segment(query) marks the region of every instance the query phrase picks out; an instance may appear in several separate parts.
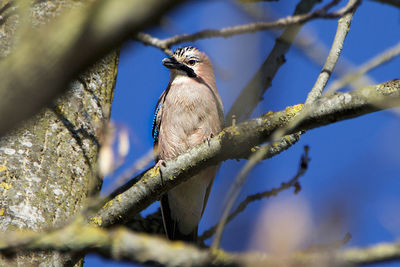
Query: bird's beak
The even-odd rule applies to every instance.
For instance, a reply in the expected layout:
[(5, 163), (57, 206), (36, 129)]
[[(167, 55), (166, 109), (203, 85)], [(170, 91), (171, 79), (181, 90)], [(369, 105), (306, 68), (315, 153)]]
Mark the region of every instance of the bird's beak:
[(183, 64), (182, 64), (178, 62), (173, 58), (164, 58), (162, 61), (163, 65), (169, 69), (179, 69), (181, 68)]
[(193, 69), (189, 67), (184, 64), (180, 63), (174, 58), (164, 58), (162, 61), (163, 65), (169, 69), (174, 69), (184, 71), (188, 76), (193, 78), (197, 77), (197, 76)]

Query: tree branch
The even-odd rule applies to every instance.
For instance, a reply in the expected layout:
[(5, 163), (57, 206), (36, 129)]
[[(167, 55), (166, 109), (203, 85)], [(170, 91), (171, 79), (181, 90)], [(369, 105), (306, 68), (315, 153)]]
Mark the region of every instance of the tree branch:
[[(125, 260), (137, 263), (156, 265), (175, 266), (207, 266), (212, 263), (216, 257), (207, 251), (199, 249), (191, 245), (180, 242), (169, 242), (165, 238), (148, 236), (143, 234), (137, 234), (128, 230), (124, 227), (120, 227), (108, 230), (75, 222), (64, 228), (47, 233), (39, 233), (32, 231), (23, 231), (9, 232), (0, 234), (0, 251), (5, 255), (11, 255), (17, 252), (24, 251), (43, 251), (54, 250), (62, 252), (79, 253), (83, 253), (95, 252), (107, 258), (118, 260)], [(221, 260), (219, 265), (226, 265)]]
[(310, 266), (311, 264), (327, 262), (332, 263), (336, 266), (361, 265), (382, 262), (386, 262), (400, 259), (400, 243), (383, 243), (365, 248), (352, 248), (341, 250), (325, 250), (296, 252), (292, 254), (278, 256), (254, 252), (242, 253), (226, 253), (222, 251), (210, 251), (200, 249), (189, 244), (185, 244), (180, 241), (174, 242), (167, 241), (166, 239), (132, 232), (123, 227), (108, 230), (96, 227), (75, 223), (67, 227), (48, 233), (39, 233), (32, 231), (19, 231), (0, 234), (0, 250), (3, 255), (12, 255), (17, 252), (44, 251), (53, 250), (72, 253), (95, 252), (107, 258), (130, 261), (129, 262), (153, 265), (178, 266), (278, 266), (284, 264), (290, 266)]
[[(133, 216), (158, 199), (158, 197), (180, 183), (187, 180), (201, 169), (228, 159), (241, 158), (248, 155), (253, 147), (269, 140), (272, 134), (277, 130), (288, 125), (302, 109), (303, 105), (299, 104), (277, 112), (270, 112), (252, 120), (241, 123), (235, 126), (227, 127), (216, 137), (191, 149), (172, 160), (166, 162), (167, 166), (160, 171), (158, 168), (152, 168), (135, 179), (136, 183), (132, 186), (116, 196), (104, 206), (92, 220), (103, 227), (126, 221), (129, 216)], [(353, 118), (383, 109), (400, 106), (400, 80), (395, 80), (374, 86), (370, 86), (346, 93), (339, 93), (319, 99), (312, 110), (290, 133), (316, 128), (339, 121)]]

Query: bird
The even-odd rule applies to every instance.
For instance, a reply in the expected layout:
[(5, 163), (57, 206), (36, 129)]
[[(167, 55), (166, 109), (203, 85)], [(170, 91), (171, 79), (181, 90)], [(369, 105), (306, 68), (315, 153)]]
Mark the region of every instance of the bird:
[[(170, 72), (170, 80), (167, 87), (158, 99), (156, 106), (152, 132), (154, 140), (154, 148), (157, 152), (155, 157), (156, 165), (162, 168), (168, 160), (176, 157), (191, 148), (203, 142), (207, 142), (222, 130), (224, 121), (224, 109), (222, 101), (217, 89), (213, 67), (207, 55), (193, 46), (185, 46), (176, 49), (171, 57), (163, 59), (162, 63)], [(206, 205), (215, 176), (219, 166), (215, 165), (206, 168), (186, 181), (180, 184), (161, 196), (161, 208), (164, 227), (168, 240), (180, 240), (193, 243), (197, 242), (198, 226)]]

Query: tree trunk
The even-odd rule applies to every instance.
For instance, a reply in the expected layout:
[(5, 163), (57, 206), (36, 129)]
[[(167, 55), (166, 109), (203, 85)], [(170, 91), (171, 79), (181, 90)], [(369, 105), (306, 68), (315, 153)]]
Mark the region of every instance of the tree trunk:
[[(118, 52), (112, 52), (93, 66), (76, 81), (71, 83), (68, 93), (56, 101), (54, 105), (44, 110), (18, 129), (14, 130), (0, 140), (0, 230), (29, 229), (40, 231), (64, 224), (78, 212), (91, 194), (99, 192), (101, 181), (98, 176), (96, 164), (99, 145), (99, 137), (104, 122), (109, 120), (118, 63)], [(39, 252), (28, 254), (18, 254), (0, 258), (0, 266), (18, 265), (23, 266), (52, 266), (73, 265), (81, 263), (81, 255), (72, 255), (55, 252)], [(71, 0), (55, 0), (51, 1), (35, 1), (30, 12), (30, 23), (36, 27), (53, 19), (64, 10), (80, 5), (80, 2)], [(0, 57), (2, 58), (16, 51), (12, 51), (13, 43), (18, 41), (15, 34), (19, 25), (23, 23), (17, 8), (17, 13), (10, 13), (0, 25)], [(0, 9), (8, 3), (0, 2)]]

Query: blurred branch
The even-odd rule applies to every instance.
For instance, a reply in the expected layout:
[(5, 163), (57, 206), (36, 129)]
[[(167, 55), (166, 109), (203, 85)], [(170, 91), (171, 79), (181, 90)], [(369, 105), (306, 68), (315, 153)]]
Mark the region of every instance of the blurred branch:
[(157, 266), (161, 265), (168, 266), (280, 266), (284, 264), (288, 266), (309, 266), (316, 263), (330, 263), (336, 266), (362, 265), (374, 263), (400, 260), (400, 243), (384, 243), (364, 248), (351, 248), (340, 250), (309, 251), (277, 256), (253, 252), (245, 253), (226, 253), (220, 250), (215, 251), (203, 250), (191, 245), (180, 242), (170, 242), (163, 238), (134, 233), (122, 227), (107, 230), (101, 228), (75, 223), (62, 229), (48, 233), (40, 233), (29, 230), (10, 232), (0, 234), (0, 250), (3, 255), (12, 255), (17, 252), (42, 251), (54, 250), (62, 252), (70, 252), (80, 253), (95, 252), (107, 258)]
[(309, 246), (305, 251), (311, 252), (312, 251), (316, 252), (319, 251), (324, 251), (329, 250), (338, 249), (347, 244), (349, 244), (348, 243), (352, 237), (353, 236), (349, 233), (346, 233), (344, 237), (340, 240), (336, 240), (336, 241), (324, 244), (319, 244), (315, 245), (315, 244)]
[[(270, 140), (271, 136), (276, 130), (286, 126), (302, 111), (303, 105), (299, 104), (277, 112), (269, 112), (257, 118), (226, 128), (217, 136), (206, 142), (195, 147), (166, 163), (167, 166), (160, 171), (158, 168), (152, 168), (133, 179), (133, 185), (117, 195), (102, 208), (92, 220), (103, 227), (126, 221), (129, 216), (133, 216), (158, 199), (160, 195), (193, 176), (197, 172), (206, 167), (228, 159), (239, 158), (249, 155), (253, 147)], [(288, 134), (319, 127), (339, 121), (357, 117), (376, 111), (400, 106), (400, 80), (394, 80), (374, 86), (370, 86), (346, 93), (340, 93), (320, 98), (315, 104), (315, 108), (294, 128)]]
[(240, 2), (244, 3), (248, 3), (263, 2), (277, 2), (280, 0), (237, 0)]
[(343, 77), (331, 83), (327, 90), (327, 93), (334, 91), (336, 91), (357, 80), (371, 70), (388, 62), (396, 57), (400, 54), (400, 42), (395, 45), (395, 46), (391, 47), (368, 61), (362, 65), (356, 70), (354, 72), (350, 73)]
[(385, 4), (391, 5), (395, 7), (400, 8), (400, 0), (371, 0), (373, 1)]
[(20, 37), (12, 53), (0, 61), (0, 137), (22, 121), (31, 117), (53, 101), (55, 97), (66, 90), (68, 84), (73, 78), (111, 50), (115, 48), (134, 34), (155, 22), (165, 13), (173, 7), (182, 2), (181, 0), (171, 0), (167, 1), (149, 0), (144, 5), (142, 1), (122, 1), (107, 0), (103, 1), (90, 1), (90, 4), (71, 9), (50, 23), (36, 28), (28, 27), (20, 29)]
[(223, 231), (225, 227), (229, 214), (232, 208), (246, 178), (250, 172), (264, 157), (264, 155), (268, 152), (268, 148), (269, 147), (265, 146), (260, 149), (252, 154), (249, 158), (245, 165), (240, 171), (237, 175), (232, 184), (227, 195), (227, 202), (220, 220), (217, 226), (214, 239), (212, 243), (211, 248), (215, 250), (219, 248), (222, 237)]
[[(56, 250), (62, 252), (82, 253), (95, 252), (107, 258), (111, 258), (117, 260), (124, 260), (143, 264), (173, 266), (207, 266), (215, 261), (216, 257), (207, 251), (199, 249), (191, 245), (180, 242), (169, 242), (164, 238), (145, 235), (132, 232), (123, 227), (108, 230), (93, 226), (84, 225), (76, 222), (67, 227), (47, 233), (40, 233), (32, 231), (21, 231), (9, 232), (0, 234), (0, 250), (3, 255), (11, 255), (18, 252), (25, 251), (41, 251)], [(219, 265), (224, 265), (227, 263), (220, 260)]]
[[(354, 7), (350, 12), (346, 14), (338, 21), (338, 25), (335, 37), (331, 48), (322, 70), (315, 83), (312, 89), (309, 93), (305, 102), (306, 106), (308, 106), (321, 96), (324, 89), (329, 79), (332, 74), (342, 50), (344, 42), (350, 28), (351, 21), (353, 17), (354, 13), (356, 9)], [(359, 2), (358, 0), (349, 0), (348, 5), (347, 3), (346, 8), (352, 7), (356, 6)]]
[(309, 14), (295, 15), (279, 19), (273, 22), (260, 22), (219, 29), (209, 29), (191, 34), (181, 34), (165, 39), (159, 39), (151, 36), (145, 33), (140, 33), (135, 36), (135, 39), (146, 45), (157, 47), (165, 52), (171, 46), (186, 42), (191, 42), (206, 38), (221, 37), (227, 38), (236, 35), (255, 32), (270, 29), (284, 28), (288, 26), (302, 24), (308, 21), (319, 18), (332, 19), (338, 18), (351, 11), (355, 6), (343, 8), (334, 12), (328, 13), (328, 10), (337, 4), (338, 0), (335, 0), (325, 6), (310, 13)]
[(162, 40), (152, 36), (149, 34), (141, 32), (138, 32), (134, 37), (135, 40), (141, 42), (145, 45), (153, 46), (154, 47), (158, 48), (168, 55), (171, 56), (173, 54), (169, 47), (166, 45), (165, 40)]
[(4, 24), (8, 17), (14, 13), (15, 13), (15, 8), (16, 7), (12, 8), (13, 4), (13, 2), (7, 2), (3, 4), (0, 1), (0, 25)]
[(124, 224), (125, 226), (134, 231), (139, 232), (151, 234), (165, 235), (164, 225), (162, 219), (161, 211), (160, 207), (157, 211), (144, 217), (139, 213), (137, 214)]
[(231, 214), (229, 214), (244, 182), (249, 173), (255, 166), (258, 163), (262, 160), (264, 156), (270, 149), (266, 146), (265, 146), (253, 154), (237, 176), (228, 193), (228, 201), (225, 209), (217, 226), (212, 228), (204, 233), (203, 235), (210, 235), (206, 238), (210, 238), (215, 231), (215, 237), (212, 244), (212, 248), (215, 249), (219, 247), (225, 225), (241, 212), (244, 211), (248, 204), (253, 201), (274, 196), (280, 192), (293, 186), (295, 187), (295, 194), (300, 190), (300, 185), (297, 180), (306, 173), (310, 159), (308, 156), (309, 146), (304, 146), (304, 153), (301, 158), (300, 165), (297, 174), (287, 183), (282, 183), (279, 188), (264, 192), (248, 196), (246, 198)]
[[(225, 117), (225, 124), (230, 125), (229, 120), (235, 116), (239, 121), (243, 121), (249, 118), (254, 109), (263, 98), (263, 96), (270, 87), (273, 79), (279, 69), (286, 61), (285, 55), (289, 50), (293, 41), (300, 30), (302, 25), (293, 25), (286, 28), (280, 37), (276, 39), (275, 44), (268, 56), (259, 69), (246, 86), (242, 90), (240, 94)], [(318, 1), (316, 0), (301, 0), (294, 10), (294, 15), (303, 14), (311, 11), (314, 6)]]

